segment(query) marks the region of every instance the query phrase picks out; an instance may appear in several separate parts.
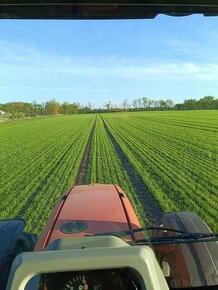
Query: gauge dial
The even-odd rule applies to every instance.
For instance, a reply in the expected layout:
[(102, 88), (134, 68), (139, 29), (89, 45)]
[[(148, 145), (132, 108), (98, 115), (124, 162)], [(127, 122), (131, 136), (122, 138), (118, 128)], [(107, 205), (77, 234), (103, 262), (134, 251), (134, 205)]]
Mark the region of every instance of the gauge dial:
[(66, 282), (66, 286), (62, 289), (67, 290), (102, 290), (104, 289), (103, 284), (102, 282), (93, 277), (88, 274), (78, 274), (73, 277)]

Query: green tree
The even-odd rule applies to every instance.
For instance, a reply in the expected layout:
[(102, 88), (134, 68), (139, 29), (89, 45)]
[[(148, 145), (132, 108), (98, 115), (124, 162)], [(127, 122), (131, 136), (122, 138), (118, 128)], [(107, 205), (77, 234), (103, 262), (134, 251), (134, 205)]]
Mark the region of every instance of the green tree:
[(195, 109), (197, 109), (197, 101), (194, 99), (187, 99), (189, 100), (185, 100), (184, 103), (184, 109), (190, 110)]
[(148, 98), (144, 97), (142, 99), (144, 109), (145, 108), (149, 107), (148, 106), (149, 101)]
[(174, 107), (174, 102), (172, 100), (168, 99), (166, 101), (166, 106), (167, 108), (171, 108)]
[(60, 103), (59, 103), (54, 99), (51, 100), (46, 102), (45, 105), (45, 111), (47, 115), (54, 115), (60, 113), (60, 107), (61, 109)]
[(215, 98), (212, 96), (205, 96), (205, 97), (199, 100), (198, 103), (198, 107), (201, 109), (213, 109), (215, 104)]

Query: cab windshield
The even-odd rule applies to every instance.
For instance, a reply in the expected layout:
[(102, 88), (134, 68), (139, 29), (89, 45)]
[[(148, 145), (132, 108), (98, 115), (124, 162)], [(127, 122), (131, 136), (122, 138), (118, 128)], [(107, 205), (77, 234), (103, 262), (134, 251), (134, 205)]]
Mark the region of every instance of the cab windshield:
[[(97, 230), (86, 235), (116, 235), (133, 246), (149, 245), (153, 249), (170, 289), (215, 289), (218, 285), (218, 225), (217, 221), (218, 211), (218, 113), (218, 17), (206, 17), (199, 15), (180, 17), (158, 15), (154, 19), (98, 20), (0, 20), (0, 219), (23, 217), (26, 222), (26, 230), (38, 236), (42, 231), (52, 211), (65, 191), (73, 185), (102, 184), (117, 184), (124, 190), (141, 225), (130, 229), (121, 221), (125, 214), (118, 214), (110, 203), (102, 216), (102, 220), (95, 220), (95, 213), (107, 206), (100, 202), (95, 204), (95, 212), (90, 216), (90, 220), (71, 222), (64, 231), (78, 230), (78, 226), (85, 228), (89, 221)], [(43, 279), (54, 279), (45, 273), (29, 282), (29, 289), (39, 289)], [(92, 210), (75, 199), (74, 205), (81, 217)], [(114, 210), (112, 223), (105, 223), (104, 215)]]
[[(217, 273), (218, 253), (217, 249), (218, 241), (218, 234), (197, 232), (193, 233), (163, 227), (163, 225), (155, 227), (139, 228), (128, 231), (121, 231), (106, 233), (98, 233), (97, 236), (106, 235), (113, 235), (124, 239), (131, 234), (133, 238), (128, 243), (133, 246), (149, 245), (153, 249), (157, 259), (166, 279), (170, 289), (194, 289), (192, 288), (201, 289), (206, 289), (207, 286), (212, 286), (207, 289), (215, 289), (217, 286), (218, 278)], [(209, 252), (211, 255), (207, 256)]]

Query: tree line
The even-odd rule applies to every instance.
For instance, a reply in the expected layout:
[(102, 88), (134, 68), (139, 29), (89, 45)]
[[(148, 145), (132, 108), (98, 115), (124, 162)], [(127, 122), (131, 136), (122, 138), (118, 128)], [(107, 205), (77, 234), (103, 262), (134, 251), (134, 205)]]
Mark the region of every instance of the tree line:
[(129, 110), (146, 109), (150, 109), (154, 108), (163, 109), (173, 108), (174, 107), (174, 103), (173, 101), (169, 99), (165, 100), (161, 99), (162, 100), (153, 100), (146, 97), (142, 97), (144, 98), (139, 98), (134, 100), (131, 102), (130, 102), (126, 99), (119, 105), (111, 104), (113, 103), (109, 101), (109, 102), (105, 104), (105, 108), (108, 110), (117, 110), (115, 109), (122, 110)]
[(174, 103), (171, 99), (163, 100), (164, 99), (157, 100), (153, 100), (145, 97), (133, 100), (132, 102), (128, 102), (127, 98), (118, 106), (113, 104), (109, 101), (105, 106), (106, 110), (113, 110), (111, 111), (122, 110), (134, 111), (141, 110), (187, 110), (208, 109), (218, 109), (218, 99), (217, 99), (213, 96), (205, 96), (199, 100), (193, 99), (187, 99), (183, 101), (185, 102), (178, 104), (174, 104)]
[(119, 105), (113, 104), (110, 100), (101, 108), (96, 109), (90, 102), (85, 106), (78, 103), (71, 103), (67, 102), (61, 103), (53, 99), (44, 103), (40, 104), (34, 102), (30, 103), (24, 102), (13, 102), (2, 104), (0, 104), (0, 110), (5, 112), (9, 114), (13, 117), (19, 117), (47, 115), (68, 114), (86, 113), (105, 112), (127, 111), (158, 110), (186, 110), (209, 109), (218, 109), (218, 99), (212, 96), (205, 96), (199, 100), (193, 99), (186, 99), (182, 104), (175, 104), (171, 99), (163, 100), (164, 99), (157, 100), (153, 100), (145, 97), (136, 99), (130, 102), (126, 99)]
[(190, 110), (207, 109), (218, 109), (218, 98), (216, 98), (212, 96), (204, 96), (206, 97), (199, 99), (201, 100), (192, 99), (188, 99), (183, 102), (185, 103), (180, 104), (176, 104), (175, 107), (176, 110)]
[(13, 102), (2, 104), (0, 104), (0, 110), (1, 110), (9, 114), (11, 114), (12, 118), (14, 115), (15, 117), (30, 116), (35, 117), (33, 116), (47, 115), (68, 114), (75, 114), (79, 112), (79, 110), (84, 110), (84, 112), (89, 112), (91, 111), (91, 107), (84, 107), (79, 105), (81, 104), (77, 103), (73, 103), (65, 102), (61, 104), (54, 99), (51, 100), (41, 104), (35, 102), (35, 101), (31, 103), (23, 102)]

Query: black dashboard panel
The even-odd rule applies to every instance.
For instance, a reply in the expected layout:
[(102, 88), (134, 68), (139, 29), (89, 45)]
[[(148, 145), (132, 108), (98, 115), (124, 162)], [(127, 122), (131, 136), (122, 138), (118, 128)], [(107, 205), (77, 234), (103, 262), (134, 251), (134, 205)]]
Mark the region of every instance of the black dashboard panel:
[(139, 280), (133, 272), (129, 269), (124, 268), (124, 269), (95, 270), (87, 271), (68, 272), (52, 273), (47, 273), (39, 275), (31, 279), (27, 285), (26, 284), (25, 290), (45, 290), (43, 289), (52, 290), (102, 290), (139, 290), (141, 289)]

